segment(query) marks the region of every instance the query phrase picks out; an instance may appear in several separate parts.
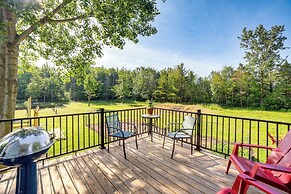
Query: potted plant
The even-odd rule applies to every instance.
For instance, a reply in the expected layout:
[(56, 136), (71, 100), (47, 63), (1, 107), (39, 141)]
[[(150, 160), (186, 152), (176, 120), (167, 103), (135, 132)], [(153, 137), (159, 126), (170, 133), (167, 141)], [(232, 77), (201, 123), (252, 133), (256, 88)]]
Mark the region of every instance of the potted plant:
[(147, 110), (148, 114), (152, 115), (153, 114), (154, 106), (152, 101), (149, 101)]

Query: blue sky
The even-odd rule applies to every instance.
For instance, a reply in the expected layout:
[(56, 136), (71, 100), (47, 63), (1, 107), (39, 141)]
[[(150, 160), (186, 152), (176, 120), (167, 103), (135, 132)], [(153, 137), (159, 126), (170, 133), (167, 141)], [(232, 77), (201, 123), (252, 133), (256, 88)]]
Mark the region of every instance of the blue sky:
[[(168, 0), (164, 3), (158, 0), (158, 7), (161, 13), (156, 19), (154, 23), (159, 33), (150, 37), (140, 37), (138, 45), (128, 42), (123, 50), (115, 48), (106, 48), (103, 50), (104, 56), (100, 59), (95, 60), (98, 66), (111, 67), (124, 67), (128, 69), (134, 69), (139, 66), (152, 67), (159, 70), (169, 67), (173, 67), (181, 63), (185, 63), (185, 68), (193, 71), (200, 76), (208, 76), (214, 70), (220, 70), (225, 66), (233, 66), (235, 69), (239, 63), (244, 63), (244, 50), (240, 48), (240, 40), (236, 37), (240, 36), (244, 27), (254, 30), (258, 25), (263, 24), (265, 28), (269, 30), (273, 25), (285, 25), (285, 30), (283, 34), (287, 39), (285, 42), (285, 46), (291, 47), (291, 0), (180, 0)], [(282, 57), (289, 56), (289, 63), (291, 55), (291, 48), (280, 53)]]

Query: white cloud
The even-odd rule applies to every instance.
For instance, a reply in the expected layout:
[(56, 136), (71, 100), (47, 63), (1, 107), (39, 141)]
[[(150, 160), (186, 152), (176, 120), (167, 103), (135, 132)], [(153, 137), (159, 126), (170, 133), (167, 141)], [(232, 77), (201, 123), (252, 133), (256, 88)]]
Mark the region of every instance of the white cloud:
[(200, 76), (208, 76), (212, 70), (221, 70), (222, 66), (226, 64), (219, 65), (219, 61), (208, 58), (198, 58), (186, 56), (179, 52), (174, 53), (166, 50), (164, 51), (144, 47), (140, 44), (127, 43), (124, 49), (122, 50), (116, 48), (112, 48), (106, 47), (103, 51), (104, 54), (102, 58), (95, 59), (97, 66), (112, 67), (124, 67), (128, 69), (134, 69), (141, 66), (147, 67), (151, 67), (160, 70), (169, 67), (173, 67), (181, 63), (184, 63), (186, 69), (192, 71)]

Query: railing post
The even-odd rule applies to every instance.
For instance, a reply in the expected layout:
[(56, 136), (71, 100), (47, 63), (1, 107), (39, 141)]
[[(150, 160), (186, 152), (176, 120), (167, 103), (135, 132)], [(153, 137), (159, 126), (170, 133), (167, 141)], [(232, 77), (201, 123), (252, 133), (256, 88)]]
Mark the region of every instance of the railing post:
[(105, 113), (104, 108), (101, 108), (100, 111), (101, 116), (100, 117), (101, 132), (100, 136), (101, 134), (101, 144), (100, 149), (104, 149), (106, 148), (104, 144), (105, 136), (105, 121), (104, 123), (105, 117)]
[(200, 151), (201, 151), (201, 111), (199, 108), (197, 111), (197, 139), (196, 143), (197, 142), (195, 150)]

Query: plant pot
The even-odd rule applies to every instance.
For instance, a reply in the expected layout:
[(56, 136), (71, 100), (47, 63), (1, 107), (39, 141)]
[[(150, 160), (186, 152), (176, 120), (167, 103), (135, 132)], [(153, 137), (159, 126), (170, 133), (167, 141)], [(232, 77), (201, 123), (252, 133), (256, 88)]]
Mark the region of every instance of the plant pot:
[(148, 114), (152, 115), (153, 114), (153, 110), (155, 109), (151, 108), (148, 108), (147, 110)]

